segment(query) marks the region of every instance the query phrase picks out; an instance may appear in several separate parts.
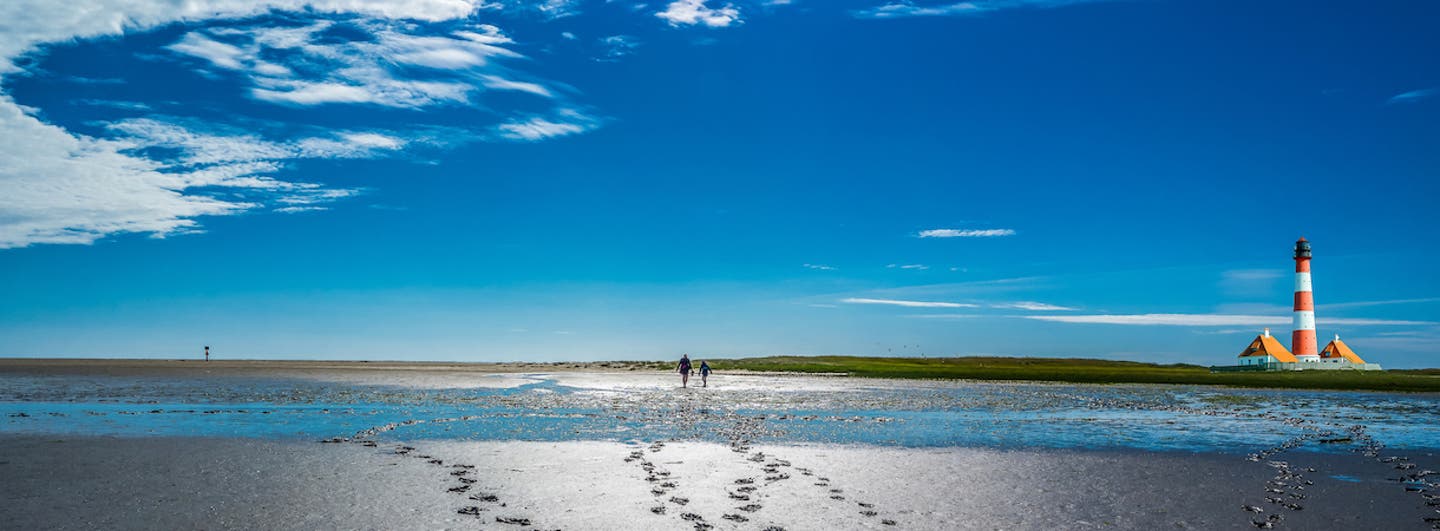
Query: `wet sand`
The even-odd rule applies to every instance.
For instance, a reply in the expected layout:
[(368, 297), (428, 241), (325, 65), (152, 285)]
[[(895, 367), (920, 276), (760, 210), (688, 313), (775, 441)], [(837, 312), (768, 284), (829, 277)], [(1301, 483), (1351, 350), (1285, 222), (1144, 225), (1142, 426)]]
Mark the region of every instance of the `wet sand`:
[[(15, 529), (357, 528), (364, 529), (514, 528), (557, 529), (771, 529), (903, 528), (908, 529), (1250, 529), (1270, 514), (1282, 514), (1286, 529), (1419, 529), (1428, 509), (1422, 497), (1396, 495), (1396, 484), (1376, 478), (1347, 481), (1330, 476), (1373, 477), (1375, 471), (1344, 455), (1290, 454), (1290, 466), (1314, 483), (1304, 490), (1303, 511), (1264, 502), (1264, 487), (1274, 471), (1234, 455), (1036, 450), (1010, 451), (971, 448), (911, 449), (846, 446), (757, 446), (744, 451), (710, 443), (508, 442), (415, 441), (372, 446), (207, 438), (61, 438), (0, 436), (0, 521)], [(1247, 504), (1262, 509), (1260, 514), (1241, 510)]]
[[(395, 364), (85, 360), (0, 360), (8, 413), (0, 424), (0, 529), (791, 529), (1440, 529), (1440, 457), (1412, 435), (1434, 428), (1431, 401), (1379, 395), (1235, 393), (1173, 386), (1096, 386), (869, 380), (804, 376), (720, 375), (709, 389), (676, 389), (673, 374), (644, 369), (526, 364)], [(1219, 430), (1272, 433), (1232, 447), (1204, 434)], [(1204, 442), (1202, 453), (1179, 452), (1145, 436)], [(892, 442), (919, 432), (917, 449)], [(969, 432), (993, 432), (996, 437), (958, 438)]]

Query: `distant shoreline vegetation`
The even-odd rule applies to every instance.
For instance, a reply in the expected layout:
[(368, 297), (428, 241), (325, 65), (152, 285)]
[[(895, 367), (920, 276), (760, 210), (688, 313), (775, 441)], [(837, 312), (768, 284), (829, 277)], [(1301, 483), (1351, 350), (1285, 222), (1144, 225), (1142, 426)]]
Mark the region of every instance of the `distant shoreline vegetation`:
[(1364, 371), (1295, 371), (1252, 373), (1211, 373), (1208, 367), (1184, 364), (1165, 365), (1136, 362), (1090, 359), (991, 357), (916, 358), (828, 356), (812, 357), (796, 356), (708, 360), (716, 372), (731, 370), (803, 373), (827, 373), (876, 378), (1039, 381), (1104, 384), (1130, 383), (1212, 385), (1256, 388), (1311, 389), (1413, 392), (1440, 392), (1440, 369)]
[[(969, 357), (933, 358), (827, 356), (778, 356), (730, 359), (704, 358), (723, 380), (725, 371), (834, 375), (844, 377), (910, 379), (1055, 382), (1097, 384), (1161, 384), (1206, 385), (1257, 388), (1440, 393), (1440, 368), (1368, 371), (1337, 370), (1211, 373), (1208, 367), (1185, 364), (1163, 364), (1095, 359), (1019, 357)], [(370, 360), (289, 360), (229, 359), (206, 362), (196, 359), (12, 358), (0, 357), (0, 373), (143, 375), (184, 374), (199, 371), (211, 376), (247, 376), (294, 372), (345, 370), (382, 371), (432, 371), (485, 374), (566, 371), (676, 371), (676, 361), (627, 361), (481, 362)]]

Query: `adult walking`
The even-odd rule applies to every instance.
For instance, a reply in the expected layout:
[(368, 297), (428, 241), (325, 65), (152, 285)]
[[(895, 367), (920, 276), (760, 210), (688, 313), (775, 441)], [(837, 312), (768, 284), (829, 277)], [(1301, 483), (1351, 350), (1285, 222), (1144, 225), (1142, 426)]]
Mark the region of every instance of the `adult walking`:
[(681, 374), (682, 380), (682, 387), (688, 387), (688, 380), (692, 371), (692, 365), (687, 353), (682, 355), (682, 357), (677, 367), (678, 372)]
[(708, 387), (708, 377), (711, 372), (711, 369), (707, 362), (702, 360), (700, 364), (699, 370), (702, 380), (702, 387)]

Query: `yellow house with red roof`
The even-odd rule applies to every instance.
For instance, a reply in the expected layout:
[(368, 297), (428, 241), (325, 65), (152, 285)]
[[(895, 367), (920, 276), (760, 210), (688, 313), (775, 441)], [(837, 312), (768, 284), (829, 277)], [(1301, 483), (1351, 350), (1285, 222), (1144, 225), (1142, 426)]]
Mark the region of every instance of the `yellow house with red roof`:
[(1346, 362), (1364, 365), (1366, 362), (1355, 353), (1348, 345), (1343, 342), (1337, 334), (1331, 342), (1324, 347), (1320, 354), (1322, 363), (1339, 363)]
[(1379, 365), (1368, 363), (1361, 358), (1337, 336), (1320, 352), (1321, 362), (1302, 362), (1271, 334), (1267, 327), (1263, 333), (1257, 336), (1238, 356), (1239, 365), (1211, 367), (1212, 372), (1299, 370), (1381, 370)]
[(1277, 340), (1271, 334), (1267, 327), (1263, 333), (1255, 338), (1246, 349), (1239, 354), (1239, 361), (1241, 366), (1265, 366), (1280, 363), (1298, 363), (1297, 358)]

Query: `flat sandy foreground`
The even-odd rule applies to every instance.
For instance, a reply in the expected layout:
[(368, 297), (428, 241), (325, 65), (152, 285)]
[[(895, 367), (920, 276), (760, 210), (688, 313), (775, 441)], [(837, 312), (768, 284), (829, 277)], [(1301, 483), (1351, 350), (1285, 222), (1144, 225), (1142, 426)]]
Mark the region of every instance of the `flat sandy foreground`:
[[(1002, 451), (970, 448), (910, 449), (860, 447), (760, 446), (752, 450), (791, 464), (778, 470), (789, 478), (768, 481), (762, 466), (718, 444), (672, 443), (656, 448), (605, 442), (414, 442), (415, 451), (401, 456), (388, 447), (231, 439), (64, 438), (0, 437), (0, 521), (9, 529), (504, 529), (690, 529), (703, 522), (719, 529), (1089, 529), (1253, 529), (1252, 514), (1240, 510), (1273, 472), (1234, 456), (1056, 451)], [(1424, 512), (1386, 483), (1315, 481), (1303, 511), (1286, 511), (1284, 524), (1291, 529), (1417, 529)], [(1344, 473), (1345, 459), (1301, 453), (1291, 458), (1292, 467), (1322, 466), (1332, 473)], [(640, 459), (625, 461), (635, 451), (666, 476), (651, 483)], [(666, 482), (675, 484), (657, 497), (651, 489)], [(458, 512), (474, 506), (474, 515)]]
[[(1244, 460), (1245, 448), (1228, 455), (1129, 451), (1017, 450), (959, 447), (918, 449), (882, 446), (793, 444), (738, 447), (716, 443), (663, 441), (658, 443), (413, 440), (397, 437), (325, 445), (314, 441), (185, 437), (124, 437), (0, 435), (0, 529), (710, 529), (1251, 529), (1274, 513), (1276, 529), (1428, 529), (1434, 513), (1419, 496), (1407, 496), (1372, 463), (1352, 456), (1287, 451), (1283, 468)], [(167, 374), (176, 371), (299, 377), (327, 381), (432, 386), (515, 386), (536, 381), (528, 372), (546, 372), (545, 379), (613, 391), (674, 386), (673, 375), (629, 372), (558, 372), (553, 364), (451, 368), (441, 363), (356, 368), (352, 363), (164, 362), (75, 363), (0, 359), (0, 370), (41, 374)], [(1289, 484), (1309, 483), (1283, 502), (1303, 504), (1304, 510), (1286, 509), (1263, 499), (1279, 470)], [(776, 378), (756, 375), (727, 375), (716, 391), (777, 386)], [(857, 384), (850, 379), (793, 377), (784, 386), (825, 389)], [(1435, 455), (1410, 456), (1422, 466), (1436, 467)], [(866, 385), (925, 385), (866, 381)]]

